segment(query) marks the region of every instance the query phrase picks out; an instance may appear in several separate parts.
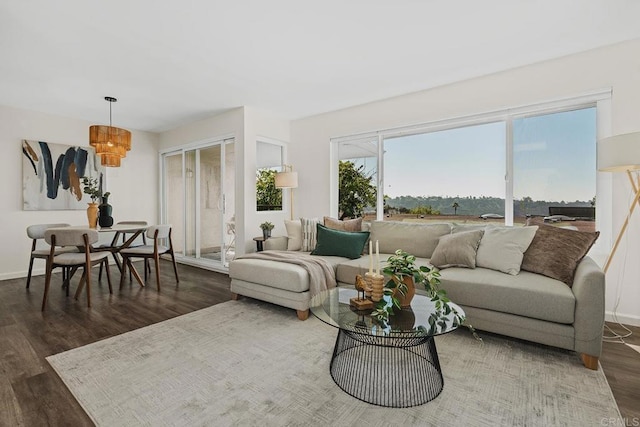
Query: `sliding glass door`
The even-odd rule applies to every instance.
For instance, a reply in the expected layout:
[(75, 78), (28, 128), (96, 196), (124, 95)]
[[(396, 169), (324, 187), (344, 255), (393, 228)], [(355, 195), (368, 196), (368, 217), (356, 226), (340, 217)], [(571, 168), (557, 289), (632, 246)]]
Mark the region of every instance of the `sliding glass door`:
[(235, 178), (235, 145), (233, 139), (208, 143), (194, 148), (182, 149), (162, 154), (162, 178), (163, 186), (162, 215), (163, 221), (173, 224), (173, 239), (175, 250), (181, 261), (199, 266), (226, 267), (235, 254)]

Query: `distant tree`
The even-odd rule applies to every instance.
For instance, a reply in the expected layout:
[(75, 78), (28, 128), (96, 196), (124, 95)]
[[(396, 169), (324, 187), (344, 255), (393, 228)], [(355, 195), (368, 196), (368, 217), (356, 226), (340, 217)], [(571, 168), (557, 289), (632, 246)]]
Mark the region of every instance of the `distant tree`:
[(421, 215), (440, 215), (440, 211), (436, 210), (435, 210), (430, 206), (419, 206), (410, 210), (411, 215), (412, 214)]
[(282, 190), (275, 187), (275, 179), (276, 171), (269, 169), (261, 169), (256, 172), (256, 197), (258, 210), (282, 210)]
[(457, 215), (457, 210), (459, 206), (459, 205), (456, 200), (456, 202), (454, 202), (452, 206), (454, 209), (454, 215)]
[(596, 204), (596, 196), (595, 196), (589, 201), (591, 202), (589, 202), (592, 207), (594, 207)]
[(373, 177), (365, 171), (364, 166), (356, 166), (352, 161), (339, 161), (339, 209), (340, 219), (349, 218), (355, 218), (363, 215), (365, 207), (370, 206), (375, 206), (377, 198), (377, 194), (376, 187), (373, 183)]

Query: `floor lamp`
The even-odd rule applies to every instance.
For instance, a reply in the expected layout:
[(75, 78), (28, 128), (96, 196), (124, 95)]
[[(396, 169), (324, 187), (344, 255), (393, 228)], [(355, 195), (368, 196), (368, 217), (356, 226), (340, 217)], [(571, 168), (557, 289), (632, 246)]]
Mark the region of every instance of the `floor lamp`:
[(598, 141), (597, 146), (597, 156), (598, 170), (608, 172), (626, 172), (634, 192), (634, 198), (630, 206), (626, 217), (604, 266), (603, 271), (607, 271), (620, 242), (626, 230), (636, 206), (640, 205), (640, 176), (638, 182), (634, 181), (632, 171), (640, 170), (640, 132), (636, 132), (608, 137)]
[(291, 221), (294, 218), (293, 213), (293, 189), (298, 187), (298, 173), (293, 171), (293, 167), (290, 165), (283, 165), (283, 171), (276, 174), (275, 177), (275, 187), (281, 189), (290, 188), (290, 209)]

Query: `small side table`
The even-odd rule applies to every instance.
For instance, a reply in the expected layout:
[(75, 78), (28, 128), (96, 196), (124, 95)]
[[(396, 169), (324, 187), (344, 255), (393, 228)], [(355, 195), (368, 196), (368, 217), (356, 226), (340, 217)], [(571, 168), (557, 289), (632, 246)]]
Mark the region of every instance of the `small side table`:
[(264, 250), (263, 246), (263, 242), (268, 239), (266, 239), (262, 236), (258, 237), (254, 237), (253, 240), (256, 242), (256, 246), (257, 252), (260, 252)]

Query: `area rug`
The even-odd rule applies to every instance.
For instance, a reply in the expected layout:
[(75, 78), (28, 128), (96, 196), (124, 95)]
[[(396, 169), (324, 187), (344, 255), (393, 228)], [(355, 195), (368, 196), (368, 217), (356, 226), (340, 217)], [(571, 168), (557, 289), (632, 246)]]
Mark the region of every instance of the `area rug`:
[(467, 330), (460, 330), (436, 339), (445, 381), (443, 392), (432, 401), (420, 406), (401, 409), (377, 407), (352, 398), (335, 385), (329, 374), (329, 364), (337, 330), (311, 316), (307, 321), (299, 321), (292, 310), (248, 299), (218, 305), (46, 358), (97, 426), (162, 426), (232, 425), (377, 426), (396, 425), (445, 426), (450, 425), (473, 426), (515, 425), (520, 426), (593, 426), (621, 421), (620, 414), (602, 370), (594, 371), (584, 368), (575, 353), (486, 334), (482, 343), (475, 340)]

